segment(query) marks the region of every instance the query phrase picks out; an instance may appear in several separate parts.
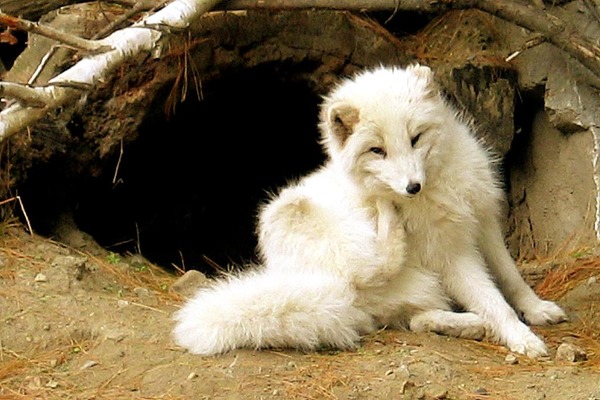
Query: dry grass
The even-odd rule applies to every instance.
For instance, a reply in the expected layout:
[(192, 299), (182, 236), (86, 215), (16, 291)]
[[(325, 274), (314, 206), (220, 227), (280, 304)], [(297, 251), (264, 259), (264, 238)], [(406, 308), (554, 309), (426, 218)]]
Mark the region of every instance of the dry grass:
[(105, 271), (113, 276), (115, 280), (127, 286), (134, 287), (143, 287), (152, 290), (157, 297), (164, 301), (173, 301), (178, 302), (182, 300), (181, 296), (169, 290), (169, 289), (175, 277), (163, 269), (151, 263), (145, 263), (139, 267), (129, 265), (115, 264), (101, 258), (88, 254), (86, 255)]
[[(550, 266), (545, 275), (534, 287), (537, 294), (543, 298), (556, 301), (562, 298), (579, 286), (584, 285), (593, 277), (600, 277), (600, 256), (596, 255), (596, 250), (589, 248), (576, 248), (572, 246), (573, 240), (569, 239), (559, 246), (556, 251), (547, 256), (535, 256), (537, 264)], [(586, 304), (587, 309), (577, 310), (577, 316), (575, 320), (564, 324), (535, 328), (546, 340), (550, 346), (556, 347), (568, 338), (574, 339), (577, 344), (586, 349), (588, 359), (580, 365), (596, 369), (600, 369), (600, 311), (594, 303)]]
[[(455, 10), (442, 14), (436, 18), (410, 40), (418, 45), (413, 51), (416, 59), (434, 62), (443, 60), (445, 63), (452, 62), (452, 58), (456, 58), (462, 61), (465, 53), (465, 46), (469, 46), (468, 52), (472, 61), (480, 60), (486, 64), (507, 67), (508, 65), (498, 53), (498, 48), (495, 44), (498, 34), (497, 21), (491, 16), (478, 10)], [(480, 43), (483, 39), (487, 42), (483, 50)]]
[(591, 277), (600, 275), (600, 257), (589, 257), (587, 258), (576, 258), (570, 261), (565, 262), (550, 270), (546, 276), (535, 288), (536, 292), (542, 297), (552, 299), (558, 299), (577, 286)]

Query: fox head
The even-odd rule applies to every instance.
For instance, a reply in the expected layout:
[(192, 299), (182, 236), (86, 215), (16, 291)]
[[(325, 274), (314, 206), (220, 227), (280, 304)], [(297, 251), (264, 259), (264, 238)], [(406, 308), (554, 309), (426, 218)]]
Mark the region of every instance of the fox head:
[(337, 164), (369, 194), (388, 197), (395, 199), (412, 197), (427, 189), (427, 175), (435, 161), (432, 156), (442, 146), (443, 134), (449, 111), (433, 79), (433, 73), (428, 67), (415, 64), (404, 69), (381, 67), (361, 73), (337, 86), (324, 100), (320, 114), (321, 142), (333, 163)]

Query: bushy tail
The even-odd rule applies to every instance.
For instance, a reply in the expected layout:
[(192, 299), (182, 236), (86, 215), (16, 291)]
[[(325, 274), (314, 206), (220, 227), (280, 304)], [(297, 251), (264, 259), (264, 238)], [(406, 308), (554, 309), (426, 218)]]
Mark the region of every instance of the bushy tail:
[(288, 347), (312, 351), (322, 346), (344, 349), (353, 347), (359, 339), (361, 334), (373, 330), (373, 322), (369, 315), (353, 306), (354, 294), (346, 284), (331, 276), (313, 273), (297, 274), (259, 270), (222, 280), (210, 288), (202, 289), (175, 314), (176, 325), (174, 335), (176, 343), (195, 354), (212, 355), (243, 347), (249, 348)]

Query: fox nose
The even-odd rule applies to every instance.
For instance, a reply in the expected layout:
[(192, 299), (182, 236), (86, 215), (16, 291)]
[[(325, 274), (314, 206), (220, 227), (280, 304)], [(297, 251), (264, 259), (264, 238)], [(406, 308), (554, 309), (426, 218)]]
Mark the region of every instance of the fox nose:
[(414, 195), (418, 193), (421, 189), (421, 185), (420, 183), (416, 183), (412, 182), (408, 184), (406, 188), (407, 193)]

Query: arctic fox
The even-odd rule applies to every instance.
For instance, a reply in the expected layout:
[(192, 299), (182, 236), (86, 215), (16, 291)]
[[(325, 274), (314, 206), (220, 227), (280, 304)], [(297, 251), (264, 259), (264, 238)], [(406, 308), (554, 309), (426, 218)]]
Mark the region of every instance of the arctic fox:
[[(320, 117), (321, 142), (330, 159), (320, 169), (281, 190), (259, 211), (258, 232), (261, 267), (220, 281), (198, 293), (176, 313), (175, 341), (195, 354), (212, 355), (239, 348), (291, 347), (310, 351), (324, 346), (343, 349), (355, 346), (362, 336), (382, 326), (401, 327), (467, 338), (489, 337), (513, 351), (535, 357), (548, 353), (545, 344), (520, 320), (517, 312), (530, 324), (559, 323), (567, 316), (556, 304), (540, 299), (521, 277), (503, 241), (499, 219), (503, 193), (495, 175), (490, 155), (473, 136), (469, 127), (444, 100), (434, 82), (431, 69), (417, 64), (406, 67), (381, 67), (365, 71), (341, 82), (323, 101)], [(453, 305), (458, 305), (466, 312), (452, 312)]]

